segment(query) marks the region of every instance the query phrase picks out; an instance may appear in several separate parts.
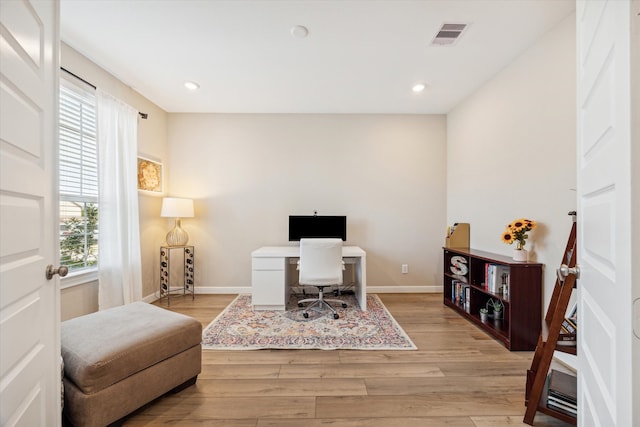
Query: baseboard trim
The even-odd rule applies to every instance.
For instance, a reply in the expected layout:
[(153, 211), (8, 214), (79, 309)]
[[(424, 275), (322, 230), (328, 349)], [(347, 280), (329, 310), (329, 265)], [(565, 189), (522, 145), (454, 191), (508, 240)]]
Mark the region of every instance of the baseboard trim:
[[(444, 287), (435, 285), (437, 286), (370, 286), (367, 288), (367, 292), (373, 294), (396, 293), (441, 293)], [(195, 294), (232, 294), (236, 295), (243, 294), (251, 294), (252, 290), (251, 287), (201, 287), (197, 286), (195, 289)], [(156, 293), (144, 297), (142, 301), (149, 303), (153, 303), (159, 299), (157, 291)]]
[(441, 293), (443, 290), (443, 286), (367, 286), (367, 293)]
[(246, 287), (209, 287), (201, 286), (203, 287), (196, 286), (195, 289), (196, 294), (252, 294), (252, 289), (250, 286)]
[(142, 301), (148, 303), (152, 303), (158, 300), (159, 299), (157, 295), (157, 293), (156, 293), (143, 297)]
[[(142, 298), (142, 301), (148, 303), (152, 303), (160, 299), (159, 292), (160, 291), (155, 291), (154, 293), (146, 296)], [(175, 286), (174, 288), (173, 286), (169, 289), (171, 289), (172, 295), (180, 295), (183, 291), (184, 293), (184, 288)], [(196, 288), (195, 290), (195, 294), (202, 293), (197, 290)], [(187, 295), (190, 295), (190, 292), (186, 292)]]
[[(435, 286), (371, 286), (367, 287), (367, 292), (370, 293), (442, 293), (442, 286)], [(195, 289), (196, 294), (251, 294), (252, 290), (251, 287), (207, 287), (203, 286), (201, 287), (197, 286)]]

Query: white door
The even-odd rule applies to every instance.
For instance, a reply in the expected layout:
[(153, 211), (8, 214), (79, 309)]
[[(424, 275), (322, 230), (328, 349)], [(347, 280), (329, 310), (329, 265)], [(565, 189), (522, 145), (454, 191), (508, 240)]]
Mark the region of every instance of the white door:
[(637, 371), (639, 355), (632, 352), (632, 230), (638, 230), (631, 217), (631, 168), (632, 156), (631, 135), (630, 36), (631, 4), (629, 0), (578, 0), (576, 14), (577, 18), (578, 136), (577, 146), (578, 170), (578, 260), (581, 270), (578, 285), (579, 290), (578, 383), (579, 426), (627, 427), (639, 425), (633, 414), (633, 375), (638, 375)]
[(59, 18), (57, 1), (0, 0), (0, 353), (0, 426), (60, 426), (60, 362), (59, 279), (49, 280), (45, 278), (46, 265), (57, 262), (57, 198), (56, 179), (58, 87)]

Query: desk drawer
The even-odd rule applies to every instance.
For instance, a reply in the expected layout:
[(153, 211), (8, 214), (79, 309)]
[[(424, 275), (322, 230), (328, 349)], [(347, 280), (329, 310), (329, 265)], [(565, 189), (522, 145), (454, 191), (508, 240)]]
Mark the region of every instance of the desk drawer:
[(260, 257), (258, 258), (254, 257), (252, 260), (252, 270), (285, 270), (285, 261), (283, 257), (273, 258)]

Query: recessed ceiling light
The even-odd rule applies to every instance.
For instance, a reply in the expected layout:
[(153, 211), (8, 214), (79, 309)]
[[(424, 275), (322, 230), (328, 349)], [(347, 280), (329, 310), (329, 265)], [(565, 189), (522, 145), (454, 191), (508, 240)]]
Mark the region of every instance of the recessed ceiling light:
[(305, 26), (299, 25), (295, 25), (297, 26), (292, 27), (290, 31), (292, 36), (299, 39), (308, 37), (309, 31)]
[(184, 86), (189, 90), (196, 90), (200, 88), (200, 85), (197, 83), (192, 81), (188, 81), (184, 83)]
[(426, 87), (427, 86), (423, 83), (417, 83), (412, 87), (412, 91), (418, 93), (423, 91)]

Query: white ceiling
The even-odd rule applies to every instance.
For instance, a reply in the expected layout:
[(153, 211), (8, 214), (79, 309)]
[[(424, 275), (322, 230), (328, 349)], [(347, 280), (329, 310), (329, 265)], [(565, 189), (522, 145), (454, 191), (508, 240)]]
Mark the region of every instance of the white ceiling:
[[(168, 112), (271, 113), (390, 113), (431, 114), (446, 113), (514, 59), (544, 34), (575, 10), (574, 0), (253, 0), (61, 0), (61, 39)], [(429, 45), (443, 23), (469, 23), (469, 27), (455, 45), (447, 47)], [(289, 31), (296, 25), (304, 25), (310, 32), (306, 38), (294, 38)], [(189, 79), (201, 85), (198, 91), (188, 92), (182, 84)], [(427, 83), (427, 90), (417, 94), (410, 89), (417, 82)]]

